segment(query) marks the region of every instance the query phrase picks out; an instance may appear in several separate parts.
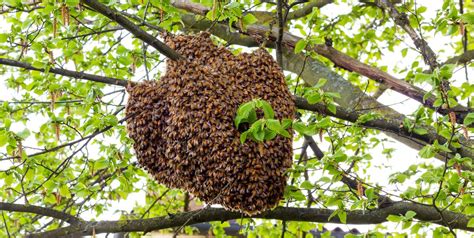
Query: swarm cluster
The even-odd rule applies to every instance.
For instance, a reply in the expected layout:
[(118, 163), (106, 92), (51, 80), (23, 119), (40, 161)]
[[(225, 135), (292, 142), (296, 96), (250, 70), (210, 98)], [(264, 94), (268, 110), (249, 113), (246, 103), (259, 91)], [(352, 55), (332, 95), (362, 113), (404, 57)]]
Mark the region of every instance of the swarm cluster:
[(171, 187), (184, 189), (208, 203), (222, 205), (228, 209), (254, 214), (273, 207), (282, 199), (287, 178), (285, 171), (292, 165), (292, 139), (279, 136), (261, 145), (248, 139), (243, 145), (239, 140), (241, 132), (233, 125), (237, 109), (241, 104), (256, 98), (264, 99), (272, 105), (277, 119), (293, 118), (295, 111), (294, 103), (285, 83), (282, 71), (269, 53), (261, 48), (250, 54), (244, 53), (235, 56), (227, 48), (215, 46), (206, 32), (195, 36), (177, 35), (166, 35), (165, 40), (168, 45), (187, 59), (178, 61), (167, 60), (166, 74), (158, 81), (147, 81), (128, 87), (129, 99), (127, 106), (127, 127), (129, 135), (134, 141), (134, 147), (140, 164), (161, 183)]

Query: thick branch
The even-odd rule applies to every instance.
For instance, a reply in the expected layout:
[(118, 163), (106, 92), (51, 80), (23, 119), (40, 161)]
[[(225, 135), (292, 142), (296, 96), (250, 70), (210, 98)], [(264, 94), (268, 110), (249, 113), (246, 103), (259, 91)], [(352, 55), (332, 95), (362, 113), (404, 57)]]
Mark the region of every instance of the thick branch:
[(183, 59), (183, 57), (155, 37), (140, 28), (135, 24), (129, 20), (120, 13), (95, 0), (83, 0), (83, 3), (87, 5), (101, 14), (116, 22), (123, 27), (133, 34), (133, 35), (142, 40), (156, 49), (164, 55), (172, 60), (176, 60)]
[(333, 0), (311, 0), (311, 1), (301, 8), (296, 10), (289, 13), (287, 18), (288, 20), (297, 19), (305, 16), (310, 14), (312, 12), (313, 8), (320, 8), (324, 6), (333, 2)]
[[(431, 144), (434, 140), (438, 140), (438, 142), (442, 143), (446, 142), (446, 139), (436, 134), (434, 131), (430, 130), (428, 134), (422, 135), (415, 134), (409, 131), (405, 127), (399, 128), (404, 122), (400, 119), (393, 119), (379, 119), (360, 124), (362, 126), (377, 129), (410, 139), (412, 138), (427, 144)], [(298, 108), (322, 113), (355, 123), (359, 117), (363, 115), (362, 113), (348, 111), (341, 107), (337, 108), (336, 115), (327, 110), (326, 105), (322, 104), (323, 103), (311, 105), (303, 98), (296, 98), (296, 104)], [(67, 70), (53, 68), (48, 71), (50, 72), (71, 77), (99, 82), (112, 84), (122, 86), (126, 86), (129, 82), (125, 80), (94, 75), (83, 73)], [(28, 64), (12, 60), (0, 59), (0, 64), (5, 64), (30, 70), (42, 71), (43, 73), (44, 70), (33, 67)], [(473, 151), (467, 147), (458, 149), (450, 148), (454, 151), (458, 151), (463, 157), (474, 157)]]
[[(297, 19), (306, 16), (312, 12), (313, 8), (320, 8), (335, 1), (333, 0), (310, 0), (306, 5), (301, 8), (294, 11), (288, 13), (287, 20)], [(171, 2), (174, 7), (187, 11), (195, 13), (199, 15), (206, 15), (209, 9), (202, 5), (197, 3), (190, 2), (186, 0), (172, 0)], [(275, 14), (271, 12), (263, 11), (250, 11), (249, 13), (255, 14), (258, 18), (264, 15), (266, 19), (269, 18), (274, 18)]]
[[(474, 50), (470, 50), (461, 54), (448, 59), (444, 62), (439, 65), (442, 66), (448, 64), (455, 64), (460, 65), (467, 64), (474, 60)], [(423, 73), (429, 74), (433, 72), (433, 70), (429, 69), (425, 70), (424, 69)]]
[[(426, 144), (430, 144), (437, 140), (441, 144), (448, 142), (445, 138), (438, 135), (431, 128), (427, 133), (422, 135), (411, 132), (405, 127), (403, 125), (403, 121), (399, 119), (394, 119), (392, 118), (388, 120), (381, 118), (376, 119), (361, 123), (356, 122), (364, 114), (356, 112), (349, 111), (341, 107), (336, 107), (336, 113), (330, 112), (324, 104), (309, 104), (304, 98), (294, 97), (297, 108), (321, 113), (355, 123), (367, 128), (371, 128), (393, 133), (410, 139), (415, 139)], [(454, 152), (458, 152), (464, 157), (469, 157), (474, 158), (474, 152), (471, 148), (463, 147), (457, 149), (453, 147), (449, 148)]]
[(2, 211), (19, 212), (23, 212), (36, 214), (61, 220), (66, 222), (74, 226), (80, 224), (84, 221), (67, 213), (61, 212), (53, 209), (32, 205), (16, 204), (10, 203), (0, 202), (0, 210)]
[(388, 11), (390, 16), (398, 26), (400, 26), (410, 37), (413, 41), (416, 47), (420, 50), (425, 62), (429, 65), (431, 70), (433, 70), (438, 67), (437, 58), (436, 60), (436, 55), (425, 40), (417, 34), (417, 33), (411, 26), (408, 18), (406, 14), (398, 12), (398, 10), (394, 7), (390, 1), (386, 0), (376, 0), (375, 3), (377, 6)]
[[(218, 221), (224, 221), (246, 217), (240, 213), (228, 211), (221, 208), (209, 208), (195, 211), (182, 213), (164, 217), (158, 217), (149, 219), (135, 220), (106, 221), (92, 222), (75, 227), (74, 226), (62, 228), (42, 233), (32, 234), (27, 237), (55, 237), (67, 235), (87, 235), (103, 233), (134, 232), (141, 231), (145, 232), (205, 222)], [(408, 211), (412, 211), (416, 212), (415, 219), (422, 221), (433, 222), (442, 226), (439, 213), (432, 207), (424, 205), (405, 202), (398, 202), (387, 207), (374, 210), (356, 210), (347, 212), (347, 224), (379, 224), (385, 222), (388, 215), (397, 215), (404, 214)], [(334, 211), (329, 209), (303, 208), (279, 207), (271, 211), (265, 212), (259, 215), (253, 216), (253, 218), (274, 219), (285, 221), (300, 221), (328, 223), (341, 223), (337, 216), (328, 219)], [(465, 215), (444, 210), (443, 214), (446, 220), (451, 224), (453, 228), (474, 231), (473, 227), (468, 229), (467, 225), (469, 218)]]
[[(366, 94), (361, 90), (353, 85), (347, 80), (333, 71), (327, 66), (319, 60), (310, 57), (306, 57), (302, 54), (295, 54), (293, 50), (284, 47), (283, 52), (284, 62), (282, 68), (301, 76), (307, 85), (311, 86), (317, 84), (320, 78), (324, 78), (329, 81), (321, 88), (325, 91), (332, 92), (337, 92), (345, 96), (334, 99), (336, 103), (345, 108), (352, 108), (357, 110), (367, 108), (371, 108), (371, 110), (389, 117), (400, 118), (405, 116), (386, 106), (385, 106)], [(211, 33), (227, 41), (228, 44), (234, 44), (249, 47), (258, 47), (259, 43), (247, 35), (230, 30), (228, 25), (219, 23), (215, 24), (208, 20), (198, 20), (191, 14), (181, 16), (182, 21), (187, 28), (185, 30), (198, 31), (209, 29)], [(273, 45), (266, 45), (269, 47), (273, 47)], [(214, 27), (210, 28), (211, 24)]]
[[(422, 89), (412, 85), (403, 80), (401, 80), (375, 67), (363, 63), (343, 53), (332, 47), (323, 44), (319, 44), (312, 47), (308, 47), (307, 50), (311, 50), (329, 59), (337, 66), (360, 74), (381, 83), (387, 84), (391, 89), (416, 100), (424, 105), (436, 110), (443, 114), (448, 114), (449, 110), (434, 107), (433, 104), (436, 98), (434, 96), (430, 96), (424, 99), (424, 96), (427, 92)], [(270, 29), (267, 27), (259, 25), (249, 25), (245, 30), (241, 29), (242, 33), (260, 39), (268, 39), (274, 44), (278, 35), (277, 29)], [(172, 3), (175, 7), (184, 9), (197, 14), (204, 12), (205, 7), (201, 5), (189, 2), (184, 0), (179, 0), (180, 5)], [(293, 50), (296, 44), (301, 38), (294, 35), (288, 32), (285, 32), (283, 38), (282, 45), (289, 50)], [(458, 120), (461, 124), (465, 117), (471, 110), (463, 106), (459, 105), (456, 107), (450, 109), (456, 112)], [(236, 25), (235, 27), (240, 27)]]
[[(420, 135), (412, 133), (405, 128), (399, 128), (403, 123), (403, 121), (399, 119), (392, 119), (388, 120), (384, 119), (378, 119), (360, 124), (362, 126), (389, 132), (411, 139), (412, 138), (419, 140), (430, 145), (435, 140), (441, 143), (445, 143), (446, 139), (438, 135), (433, 131), (432, 131), (425, 135)], [(322, 113), (355, 123), (359, 117), (363, 115), (362, 113), (348, 111), (341, 107), (337, 108), (336, 114), (334, 114), (327, 109), (325, 104), (320, 103), (311, 105), (304, 98), (296, 97), (295, 101), (298, 108)], [(130, 82), (124, 80), (88, 74), (67, 70), (53, 68), (48, 71), (54, 73), (61, 75), (82, 79), (98, 82), (107, 83), (121, 86), (125, 86)], [(12, 60), (0, 59), (0, 64), (5, 64), (30, 70), (42, 71), (43, 73), (44, 70), (33, 67), (28, 64)], [(450, 148), (454, 151), (458, 151), (463, 157), (474, 157), (474, 153), (468, 148), (459, 148), (461, 149)]]
[(199, 15), (205, 16), (210, 9), (200, 4), (188, 1), (189, 0), (171, 0), (171, 4), (175, 7), (189, 12), (192, 12)]
[(454, 57), (447, 60), (443, 63), (440, 65), (451, 64), (463, 64), (471, 62), (474, 58), (474, 50), (469, 50), (460, 55)]
[[(120, 86), (126, 86), (129, 81), (120, 79), (101, 76), (74, 71), (64, 69), (56, 68), (49, 68), (48, 72), (69, 77), (79, 79), (83, 79), (91, 81)], [(5, 65), (36, 71), (45, 72), (45, 69), (37, 68), (27, 63), (8, 59), (0, 58), (0, 65)]]
[[(334, 100), (342, 106), (340, 110), (345, 111), (343, 108), (350, 108), (352, 111), (347, 111), (347, 114), (353, 114), (352, 122), (362, 114), (353, 112), (355, 110), (367, 108), (383, 116), (386, 123), (382, 128), (380, 123), (377, 129), (384, 131), (390, 136), (411, 147), (418, 150), (422, 148), (427, 143), (431, 140), (426, 140), (422, 143), (418, 140), (413, 139), (412, 133), (399, 134), (399, 127), (402, 123), (405, 116), (388, 107), (381, 104), (351, 84), (339, 75), (333, 72), (322, 63), (314, 59), (308, 58), (300, 54), (294, 54), (292, 50), (285, 49), (285, 58), (283, 68), (301, 76), (307, 84), (312, 85), (316, 84), (319, 78), (325, 78), (329, 81), (322, 87), (326, 91), (336, 91), (345, 96)], [(217, 23), (209, 30), (214, 34), (224, 39), (231, 44), (237, 44), (249, 47), (253, 47), (258, 46), (258, 43), (250, 37), (239, 33), (230, 31), (227, 25)], [(192, 15), (184, 15), (182, 18), (183, 23), (191, 29), (198, 30), (208, 29), (212, 22), (204, 20), (196, 21)], [(436, 134), (434, 128), (427, 128), (432, 134), (433, 138), (440, 138)], [(437, 158), (443, 161), (447, 158), (443, 155), (437, 155)], [(465, 148), (467, 154), (473, 154), (470, 149)], [(337, 115), (328, 114), (345, 120), (348, 118), (342, 118)], [(386, 129), (387, 125), (392, 129)], [(325, 105), (320, 104), (322, 109)]]

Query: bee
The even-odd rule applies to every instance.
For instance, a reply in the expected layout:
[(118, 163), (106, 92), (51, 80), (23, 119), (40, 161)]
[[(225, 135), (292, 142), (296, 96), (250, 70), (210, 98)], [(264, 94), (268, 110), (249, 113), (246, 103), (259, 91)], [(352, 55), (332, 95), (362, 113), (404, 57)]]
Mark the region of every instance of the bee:
[(252, 142), (241, 144), (239, 139), (240, 133), (234, 126), (233, 122), (238, 106), (254, 98), (262, 98), (268, 101), (274, 108), (276, 119), (294, 118), (295, 108), (280, 67), (265, 50), (258, 50), (251, 54), (246, 53), (234, 55), (224, 47), (214, 46), (207, 32), (193, 36), (168, 34), (164, 37), (166, 42), (171, 45), (189, 61), (183, 62), (167, 61), (166, 71), (160, 80), (145, 81), (126, 88), (129, 95), (126, 110), (126, 115), (141, 114), (127, 119), (127, 132), (134, 141), (134, 146), (140, 166), (144, 167), (157, 181), (171, 187), (181, 188), (209, 203), (218, 203), (231, 210), (255, 214), (277, 205), (282, 196), (287, 177), (285, 172), (292, 164), (292, 140), (278, 137), (273, 141), (263, 144)]

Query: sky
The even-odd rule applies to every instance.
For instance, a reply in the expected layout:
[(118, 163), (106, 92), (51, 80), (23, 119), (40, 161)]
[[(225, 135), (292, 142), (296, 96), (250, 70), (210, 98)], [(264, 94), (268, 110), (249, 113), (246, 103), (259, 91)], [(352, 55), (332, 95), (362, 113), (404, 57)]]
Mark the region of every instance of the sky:
[[(412, 163), (424, 162), (418, 156), (418, 151), (412, 149), (388, 137), (381, 133), (379, 138), (385, 138), (392, 142), (385, 144), (397, 149), (393, 153), (393, 159), (388, 159), (381, 153), (384, 147), (378, 146), (372, 152), (372, 161), (373, 167), (368, 168), (367, 174), (371, 175), (367, 180), (383, 186), (390, 190), (404, 189), (402, 188), (397, 188), (388, 183), (388, 178), (391, 172), (396, 171), (405, 171)], [(378, 100), (380, 102), (391, 107), (401, 113), (407, 115), (415, 111), (418, 107), (419, 103), (405, 96), (391, 90), (387, 90)], [(388, 66), (388, 72), (393, 75), (403, 78), (404, 74), (400, 74), (394, 69), (404, 67), (406, 63), (399, 52), (390, 52), (384, 49), (383, 58)], [(145, 204), (144, 193), (139, 193), (128, 197), (127, 201), (114, 202), (112, 207), (130, 211), (135, 203)], [(451, 43), (452, 39), (438, 35), (435, 39), (427, 39), (429, 45), (433, 48), (435, 52), (442, 52), (445, 47)], [(442, 0), (418, 0), (418, 3), (428, 7), (427, 12), (423, 14), (428, 18), (435, 16), (435, 9), (441, 8)], [(329, 16), (334, 16), (348, 11), (351, 9), (345, 4), (338, 5), (333, 4), (324, 7), (321, 12)], [(6, 76), (0, 75), (0, 100), (4, 101), (8, 101), (18, 97), (17, 93), (13, 90), (7, 89), (4, 84), (2, 78)], [(121, 214), (110, 211), (96, 217), (92, 213), (83, 215), (84, 219), (96, 218), (98, 220), (109, 220), (118, 219)], [(324, 226), (329, 228), (340, 227), (347, 230), (354, 228), (364, 231), (368, 231), (372, 226), (329, 224)], [(455, 84), (463, 83), (465, 73), (461, 70), (455, 74)], [(144, 69), (138, 69), (134, 80), (144, 77)], [(444, 61), (450, 52), (439, 53), (439, 61)], [(48, 119), (39, 117), (33, 122), (39, 125)], [(14, 130), (21, 131), (25, 125), (18, 124), (14, 126)], [(410, 51), (407, 58), (416, 57), (416, 52)], [(126, 46), (130, 43), (131, 37), (121, 42)], [(33, 138), (26, 142), (28, 145), (35, 145)], [(406, 44), (413, 46), (413, 44), (408, 37)], [(295, 142), (295, 148), (300, 146), (302, 142)], [(472, 67), (469, 71), (470, 76), (474, 74)], [(322, 143), (321, 147), (325, 148), (330, 145)], [(5, 162), (0, 162), (0, 167), (6, 166)], [(390, 171), (382, 168), (388, 164)], [(0, 22), (1, 25), (5, 26), (6, 22)], [(442, 163), (437, 160), (432, 163)], [(391, 228), (397, 231), (397, 226)], [(45, 95), (43, 100), (48, 100)], [(29, 125), (34, 128), (39, 126)], [(155, 70), (162, 70), (162, 68), (158, 68)], [(293, 32), (295, 35), (299, 32)], [(0, 30), (5, 29), (10, 27), (6, 27)]]

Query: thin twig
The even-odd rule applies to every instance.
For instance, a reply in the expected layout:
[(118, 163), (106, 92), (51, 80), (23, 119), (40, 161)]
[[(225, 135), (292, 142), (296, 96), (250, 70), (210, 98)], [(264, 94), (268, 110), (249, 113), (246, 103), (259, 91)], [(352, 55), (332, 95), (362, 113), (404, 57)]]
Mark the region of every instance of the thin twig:
[(5, 230), (7, 234), (8, 237), (10, 238), (11, 236), (9, 231), (8, 224), (7, 224), (4, 212), (2, 210), (2, 216), (4, 224)]

